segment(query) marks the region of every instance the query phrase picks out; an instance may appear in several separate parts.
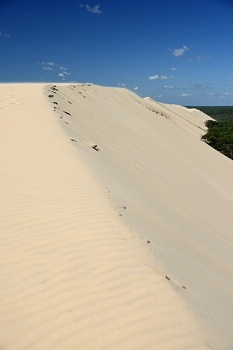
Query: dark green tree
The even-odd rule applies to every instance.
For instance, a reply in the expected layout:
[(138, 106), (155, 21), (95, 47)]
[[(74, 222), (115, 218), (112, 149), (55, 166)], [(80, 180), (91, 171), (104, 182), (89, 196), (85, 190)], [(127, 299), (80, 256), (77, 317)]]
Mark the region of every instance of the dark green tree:
[(233, 120), (222, 121), (218, 121), (208, 120), (205, 123), (208, 129), (208, 130), (206, 134), (202, 136), (202, 138), (206, 143), (220, 152), (231, 159), (233, 159)]

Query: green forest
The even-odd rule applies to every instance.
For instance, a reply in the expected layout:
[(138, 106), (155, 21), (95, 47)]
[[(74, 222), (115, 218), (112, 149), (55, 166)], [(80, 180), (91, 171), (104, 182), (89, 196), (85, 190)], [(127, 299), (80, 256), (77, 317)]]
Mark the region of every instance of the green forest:
[(191, 107), (197, 109), (203, 112), (211, 117), (216, 120), (207, 120), (205, 123), (208, 129), (206, 134), (202, 136), (202, 140), (203, 140), (209, 145), (215, 149), (231, 159), (233, 159), (233, 106), (217, 106), (213, 107), (207, 106), (201, 107)]

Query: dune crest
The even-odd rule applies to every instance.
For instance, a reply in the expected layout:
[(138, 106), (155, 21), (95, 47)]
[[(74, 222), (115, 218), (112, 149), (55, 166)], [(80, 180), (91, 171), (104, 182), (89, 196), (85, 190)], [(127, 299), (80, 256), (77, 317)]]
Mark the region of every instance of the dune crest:
[[(232, 270), (231, 259), (225, 244), (231, 240), (229, 228), (231, 207), (224, 207), (217, 218), (212, 215), (223, 205), (230, 204), (231, 194), (225, 182), (213, 196), (213, 200), (222, 200), (206, 209), (206, 202), (197, 202), (201, 198), (198, 191), (203, 190), (205, 195), (209, 195), (223, 177), (225, 169), (217, 176), (210, 177), (210, 189), (207, 180), (212, 165), (200, 174), (204, 184), (197, 186), (197, 194), (193, 195), (188, 182), (178, 183), (179, 173), (172, 177), (167, 174), (167, 153), (171, 152), (168, 121), (173, 129), (175, 124), (165, 118), (159, 119), (159, 125), (154, 124), (154, 115), (137, 96), (125, 90), (103, 88), (91, 85), (47, 86), (40, 84), (10, 84), (1, 86), (1, 93), (6, 100), (0, 111), (2, 124), (0, 149), (3, 166), (1, 172), (1, 226), (0, 345), (2, 350), (49, 349), (206, 349), (218, 345), (219, 337), (213, 338), (208, 323), (203, 322), (200, 312), (194, 313), (196, 305), (202, 300), (205, 315), (206, 301), (198, 295), (197, 284), (200, 292), (200, 268), (207, 269), (212, 279), (207, 283), (211, 286), (218, 284), (229, 308), (231, 280), (225, 283)], [(171, 171), (181, 166), (178, 173), (188, 166), (186, 177), (199, 165), (199, 160), (194, 165), (191, 159), (184, 163), (180, 151), (183, 147), (182, 143), (172, 153), (175, 158), (171, 163)], [(184, 152), (196, 152), (195, 146), (198, 139), (176, 124), (174, 134), (194, 140)], [(216, 327), (222, 319), (221, 314), (217, 320), (213, 320), (212, 326)], [(190, 232), (185, 239), (181, 225)], [(179, 246), (182, 239), (184, 244), (181, 258)], [(196, 226), (201, 234), (194, 240)], [(164, 151), (163, 155), (156, 156), (155, 144), (158, 152)], [(209, 147), (200, 142), (206, 151), (208, 155)], [(200, 241), (204, 232), (207, 243)], [(218, 270), (224, 267), (221, 279)], [(202, 256), (208, 252), (210, 261)], [(224, 159), (222, 164), (231, 167)], [(215, 273), (211, 265), (215, 261)], [(204, 284), (207, 294), (209, 286)], [(208, 274), (203, 270), (204, 279)], [(198, 167), (195, 176), (201, 171)], [(172, 242), (170, 233), (175, 236)], [(151, 160), (153, 155), (156, 166)]]

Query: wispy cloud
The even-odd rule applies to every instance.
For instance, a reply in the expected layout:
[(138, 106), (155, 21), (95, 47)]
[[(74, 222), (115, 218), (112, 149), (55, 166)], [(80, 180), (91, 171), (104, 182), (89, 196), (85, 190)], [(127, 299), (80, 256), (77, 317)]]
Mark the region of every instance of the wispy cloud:
[(65, 78), (65, 75), (71, 75), (69, 74), (71, 73), (67, 72), (67, 68), (62, 66), (59, 66), (59, 68), (62, 72), (63, 73), (59, 73), (59, 76), (64, 78), (63, 80), (65, 80), (64, 76)]
[(220, 99), (230, 100), (230, 103), (232, 103), (233, 97), (233, 92), (226, 92), (224, 93), (217, 94), (213, 97)]
[(172, 71), (176, 71), (178, 69), (174, 67), (171, 68)]
[(43, 70), (48, 71), (53, 71), (57, 72), (58, 76), (64, 80), (67, 78), (65, 77), (71, 74), (68, 71), (67, 73), (67, 68), (63, 66), (59, 65), (56, 63), (52, 61), (48, 61), (46, 62), (36, 63), (43, 66)]
[(210, 59), (211, 57), (211, 55), (199, 55), (201, 56), (197, 56), (197, 60), (200, 61), (202, 61), (204, 59)]
[(193, 95), (191, 94), (184, 93), (178, 96), (185, 97), (191, 97)]
[(151, 76), (147, 79), (151, 80), (154, 80), (159, 79), (159, 76), (157, 75), (152, 75), (154, 76)]
[(135, 87), (134, 90), (137, 91), (139, 90), (139, 87)]
[(1, 31), (0, 32), (0, 36), (6, 37), (10, 37), (10, 34), (5, 33)]
[(233, 92), (224, 92), (226, 93), (222, 93), (222, 95), (229, 96), (233, 96)]
[(207, 85), (208, 83), (205, 82), (201, 84), (194, 84), (194, 88), (196, 89), (200, 89), (205, 90), (206, 89), (210, 89), (212, 88)]
[(187, 46), (184, 45), (182, 48), (174, 49), (172, 52), (173, 56), (178, 57), (179, 57), (183, 56), (185, 52), (189, 50)]
[(151, 76), (147, 79), (152, 80), (160, 79), (163, 80), (173, 79), (174, 78), (171, 74), (170, 76), (161, 75), (163, 76), (156, 75), (152, 75), (154, 76)]
[(87, 10), (88, 11), (92, 13), (99, 14), (103, 13), (102, 12), (100, 9), (100, 5), (96, 5), (93, 7), (91, 7), (87, 4), (88, 5), (80, 4), (81, 9), (82, 8), (86, 8)]
[(119, 87), (123, 87), (127, 86), (123, 83), (119, 83), (115, 84), (118, 85)]
[(67, 70), (67, 68), (62, 66), (60, 66), (59, 69), (62, 70)]
[(218, 82), (218, 85), (227, 85), (223, 82)]
[(42, 62), (37, 64), (43, 65), (47, 65), (50, 66), (57, 65), (53, 62)]
[[(216, 100), (217, 99), (226, 100), (226, 102), (232, 103), (233, 97), (233, 92), (225, 92), (223, 93), (214, 93), (202, 94), (197, 97), (200, 99), (209, 99), (214, 100), (212, 99)], [(194, 96), (193, 94), (192, 96)]]
[(170, 86), (166, 85), (162, 88), (169, 89), (173, 89), (174, 87), (175, 86), (169, 85)]
[(162, 80), (173, 79), (174, 77), (170, 75), (171, 76), (167, 76), (163, 75), (164, 76), (160, 76), (161, 81)]

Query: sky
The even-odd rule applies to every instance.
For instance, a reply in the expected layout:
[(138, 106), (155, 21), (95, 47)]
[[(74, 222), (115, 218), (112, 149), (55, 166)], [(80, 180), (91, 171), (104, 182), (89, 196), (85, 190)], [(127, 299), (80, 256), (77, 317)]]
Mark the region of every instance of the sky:
[(59, 0), (0, 0), (0, 83), (11, 82), (54, 82), (91, 83), (105, 86), (124, 87), (143, 97), (149, 96), (159, 102), (195, 106), (233, 105), (233, 0), (116, 0)]

